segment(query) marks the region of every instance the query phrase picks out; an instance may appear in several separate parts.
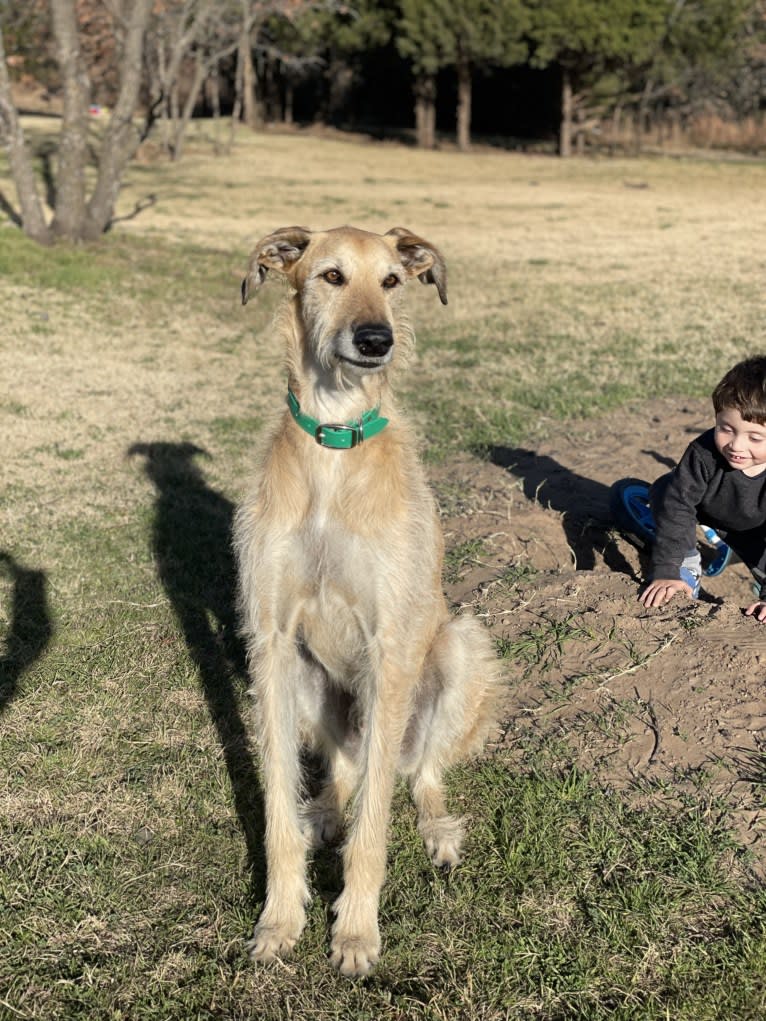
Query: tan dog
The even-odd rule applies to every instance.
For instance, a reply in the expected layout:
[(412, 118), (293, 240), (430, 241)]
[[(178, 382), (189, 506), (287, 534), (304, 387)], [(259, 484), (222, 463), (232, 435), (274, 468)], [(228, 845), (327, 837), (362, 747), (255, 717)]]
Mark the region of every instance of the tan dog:
[[(242, 613), (256, 697), (266, 814), (267, 896), (250, 948), (252, 958), (266, 961), (291, 950), (304, 927), (308, 897), (306, 861), (308, 845), (332, 838), (341, 825), (345, 804), (354, 799), (344, 852), (344, 888), (335, 904), (331, 959), (344, 975), (366, 975), (379, 958), (378, 904), (385, 871), (387, 829), (396, 770), (407, 776), (418, 814), (418, 827), (433, 863), (443, 867), (458, 863), (463, 827), (446, 812), (441, 775), (446, 766), (480, 749), (493, 719), (498, 666), (486, 631), (472, 618), (451, 618), (441, 588), (443, 543), (434, 505), (409, 430), (394, 403), (389, 377), (392, 364), (407, 357), (413, 338), (401, 307), (403, 284), (413, 276), (434, 284), (446, 305), (446, 267), (437, 249), (401, 227), (379, 235), (348, 227), (316, 232), (293, 226), (266, 236), (253, 251), (241, 292), (244, 303), (272, 269), (283, 274), (295, 290), (276, 321), (287, 348), (288, 407), (268, 439), (253, 488), (238, 510), (235, 525)], [(315, 800), (302, 804), (301, 747), (317, 749), (328, 766), (325, 785)]]

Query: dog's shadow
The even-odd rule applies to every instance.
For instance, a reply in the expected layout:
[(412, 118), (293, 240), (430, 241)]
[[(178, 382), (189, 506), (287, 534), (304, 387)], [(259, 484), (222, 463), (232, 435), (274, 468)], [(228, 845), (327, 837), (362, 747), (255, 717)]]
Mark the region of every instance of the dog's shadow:
[(562, 529), (578, 570), (594, 570), (599, 556), (610, 569), (638, 580), (635, 570), (620, 551), (610, 534), (613, 524), (610, 511), (610, 487), (567, 468), (556, 460), (528, 449), (494, 446), (488, 451), (491, 462), (502, 467), (521, 481), (524, 494), (528, 499), (562, 514)]
[(261, 789), (240, 701), (247, 684), (246, 654), (237, 632), (235, 596), (236, 568), (231, 543), (234, 504), (208, 485), (196, 461), (207, 453), (191, 443), (135, 443), (128, 452), (131, 457), (142, 457), (145, 473), (157, 489), (152, 537), (153, 549), (159, 576), (181, 627), (191, 657), (198, 670), (202, 689), (223, 753), (233, 793), (236, 814), (246, 842), (253, 894), (260, 897), (266, 884), (263, 848), (264, 816)]
[(9, 577), (12, 585), (8, 629), (5, 642), (6, 650), (0, 658), (0, 715), (6, 709), (17, 695), (20, 681), (23, 675), (43, 654), (50, 642), (54, 630), (47, 597), (47, 580), (45, 572), (24, 567), (8, 552), (0, 551), (0, 573)]

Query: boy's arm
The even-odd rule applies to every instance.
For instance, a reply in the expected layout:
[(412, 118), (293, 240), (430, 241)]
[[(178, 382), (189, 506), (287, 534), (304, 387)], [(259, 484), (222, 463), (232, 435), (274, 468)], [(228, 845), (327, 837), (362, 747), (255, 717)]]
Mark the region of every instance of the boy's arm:
[(652, 487), (652, 509), (656, 525), (656, 537), (652, 548), (651, 565), (651, 578), (656, 579), (678, 579), (680, 567), (685, 555), (696, 547), (697, 507), (705, 493), (714, 464), (712, 452), (707, 451), (698, 440), (690, 444), (675, 469)]

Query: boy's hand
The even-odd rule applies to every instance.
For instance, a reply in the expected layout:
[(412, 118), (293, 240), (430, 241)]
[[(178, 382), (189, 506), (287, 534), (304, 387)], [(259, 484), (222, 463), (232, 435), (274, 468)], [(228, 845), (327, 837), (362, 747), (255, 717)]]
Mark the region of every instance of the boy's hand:
[(758, 601), (745, 608), (745, 615), (754, 616), (759, 622), (766, 622), (766, 601)]
[[(676, 593), (681, 592), (692, 598), (692, 588), (685, 582), (679, 579), (656, 579), (651, 581), (639, 596), (639, 600), (645, 607), (659, 607), (669, 601)], [(764, 614), (766, 615), (766, 604), (761, 604)]]

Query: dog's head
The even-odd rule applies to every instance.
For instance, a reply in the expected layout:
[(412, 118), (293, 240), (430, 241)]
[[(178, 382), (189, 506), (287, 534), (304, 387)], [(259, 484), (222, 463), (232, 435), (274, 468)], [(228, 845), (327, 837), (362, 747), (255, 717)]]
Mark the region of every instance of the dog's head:
[(404, 228), (397, 227), (380, 236), (350, 226), (315, 232), (301, 227), (288, 227), (270, 234), (258, 243), (250, 257), (247, 276), (242, 283), (242, 303), (246, 303), (272, 270), (283, 274), (296, 291), (304, 329), (316, 356), (327, 369), (340, 365), (352, 372), (371, 373), (383, 369), (392, 358), (399, 325), (402, 287), (413, 276), (428, 284), (435, 284), (442, 303), (447, 304), (447, 274), (443, 257), (433, 245)]

